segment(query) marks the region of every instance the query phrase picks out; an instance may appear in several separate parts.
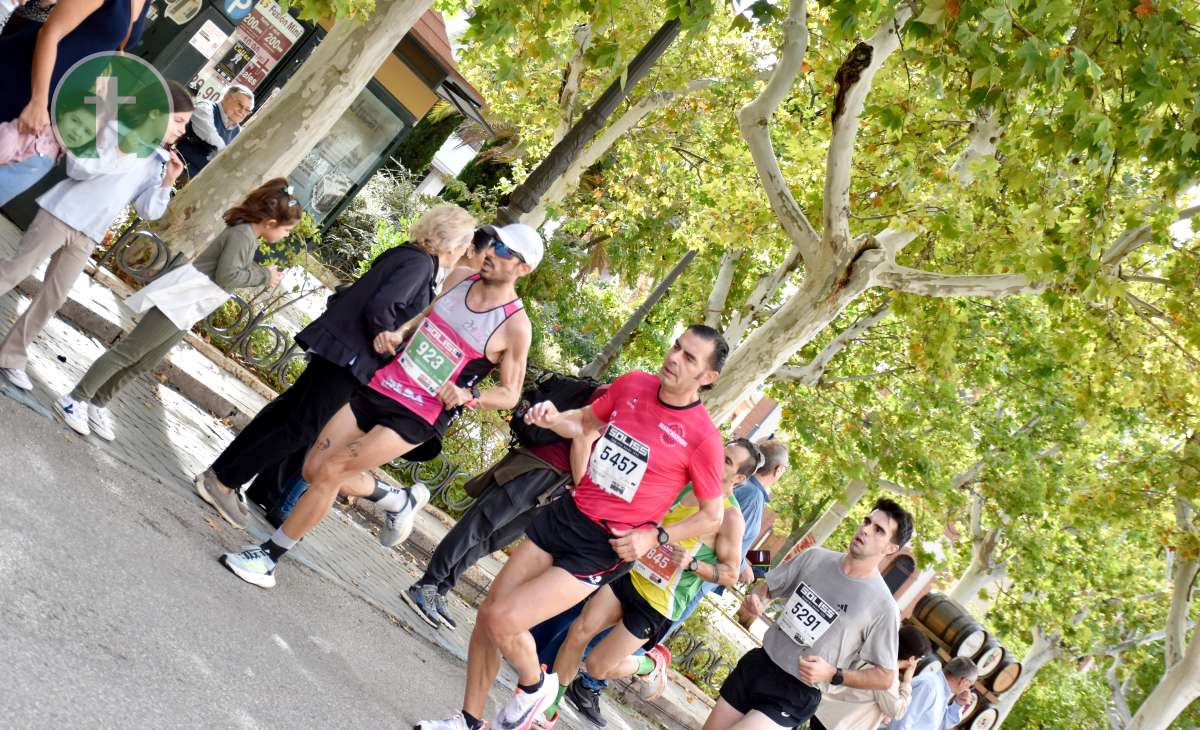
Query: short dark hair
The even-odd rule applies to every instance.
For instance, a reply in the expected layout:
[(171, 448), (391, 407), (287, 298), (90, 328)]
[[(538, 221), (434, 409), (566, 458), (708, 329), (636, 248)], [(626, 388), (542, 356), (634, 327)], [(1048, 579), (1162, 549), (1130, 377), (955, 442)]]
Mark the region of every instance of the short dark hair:
[(176, 81), (172, 80), (167, 80), (167, 85), (171, 103), (171, 113), (189, 113), (194, 111), (194, 103), (192, 95), (183, 85)]
[(724, 337), (714, 328), (701, 324), (692, 324), (685, 330), (713, 344), (713, 352), (710, 359), (710, 369), (721, 372), (729, 355), (729, 346)]
[(753, 442), (746, 438), (736, 438), (729, 441), (727, 445), (734, 445), (742, 447), (748, 452), (749, 458), (737, 467), (737, 473), (743, 477), (747, 477), (756, 472), (764, 460), (762, 452)]
[(922, 658), (931, 651), (931, 642), (922, 630), (912, 624), (906, 624), (899, 630), (898, 659), (902, 661), (913, 657)]
[(891, 541), (901, 547), (907, 544), (913, 533), (913, 522), (912, 515), (893, 500), (886, 498), (880, 498), (874, 504), (872, 511), (882, 511), (896, 522), (896, 528)]

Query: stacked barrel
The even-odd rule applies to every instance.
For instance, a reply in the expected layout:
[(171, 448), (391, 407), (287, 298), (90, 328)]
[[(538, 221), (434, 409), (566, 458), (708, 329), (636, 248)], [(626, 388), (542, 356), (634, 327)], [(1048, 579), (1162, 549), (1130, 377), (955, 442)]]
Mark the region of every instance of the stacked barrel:
[(911, 621), (929, 637), (933, 647), (932, 653), (919, 663), (917, 671), (939, 671), (942, 663), (959, 656), (971, 658), (979, 668), (979, 677), (974, 688), (971, 702), (963, 711), (958, 730), (992, 730), (997, 724), (1000, 715), (995, 707), (999, 702), (999, 696), (1015, 684), (1021, 673), (1021, 663), (959, 604), (941, 593), (931, 592), (920, 599), (914, 609)]

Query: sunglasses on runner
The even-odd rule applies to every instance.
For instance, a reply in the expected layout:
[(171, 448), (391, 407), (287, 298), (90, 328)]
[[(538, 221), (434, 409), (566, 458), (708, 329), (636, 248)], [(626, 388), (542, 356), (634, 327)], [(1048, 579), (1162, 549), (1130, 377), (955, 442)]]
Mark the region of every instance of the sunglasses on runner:
[(496, 255), (503, 259), (508, 260), (514, 257), (521, 261), (522, 263), (526, 263), (524, 257), (519, 253), (511, 249), (499, 239), (493, 239), (492, 245)]

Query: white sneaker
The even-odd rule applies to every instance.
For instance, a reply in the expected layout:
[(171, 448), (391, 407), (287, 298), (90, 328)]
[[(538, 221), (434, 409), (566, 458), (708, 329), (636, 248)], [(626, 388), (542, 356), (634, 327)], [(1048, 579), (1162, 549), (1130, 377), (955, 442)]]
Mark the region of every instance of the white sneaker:
[(92, 432), (99, 437), (107, 441), (113, 441), (115, 437), (114, 427), (111, 412), (105, 407), (97, 406), (93, 404), (88, 404), (88, 422)]
[(496, 717), (495, 730), (530, 730), (538, 716), (542, 715), (554, 700), (559, 689), (557, 674), (544, 672), (542, 684), (539, 690), (533, 693), (527, 693), (518, 688), (513, 697)]
[[(470, 730), (465, 719), (461, 713), (455, 713), (448, 718), (441, 720), (426, 720), (420, 721), (414, 726), (414, 730)], [(488, 723), (484, 722), (483, 727), (487, 729)]]
[(90, 434), (88, 413), (89, 407), (87, 403), (76, 400), (68, 394), (59, 398), (55, 403), (56, 409), (69, 427), (81, 435), (86, 436)]
[(21, 368), (0, 368), (0, 371), (12, 384), (21, 389), (29, 391), (33, 389), (33, 384), (25, 370)]
[(270, 588), (276, 585), (275, 575), (276, 563), (259, 545), (250, 545), (235, 553), (225, 553), (218, 561), (238, 577), (247, 582), (263, 588)]
[(416, 514), (427, 505), (430, 500), (430, 491), (423, 483), (418, 482), (408, 489), (408, 498), (406, 506), (402, 510), (385, 512), (384, 519), (385, 523), (379, 534), (379, 540), (382, 545), (390, 548), (406, 540), (410, 535), (414, 525)]

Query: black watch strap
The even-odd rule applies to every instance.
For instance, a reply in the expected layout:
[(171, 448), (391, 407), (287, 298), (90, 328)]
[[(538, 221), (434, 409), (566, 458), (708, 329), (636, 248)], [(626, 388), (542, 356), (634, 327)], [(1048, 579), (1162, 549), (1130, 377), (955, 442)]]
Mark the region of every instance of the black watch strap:
[(664, 545), (668, 543), (670, 539), (669, 534), (665, 528), (660, 525), (656, 526), (657, 534), (657, 540), (659, 545)]
[(831, 685), (838, 686), (843, 684), (844, 680), (843, 670), (840, 668), (836, 668), (835, 673), (830, 683)]

